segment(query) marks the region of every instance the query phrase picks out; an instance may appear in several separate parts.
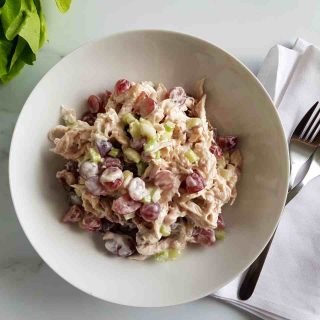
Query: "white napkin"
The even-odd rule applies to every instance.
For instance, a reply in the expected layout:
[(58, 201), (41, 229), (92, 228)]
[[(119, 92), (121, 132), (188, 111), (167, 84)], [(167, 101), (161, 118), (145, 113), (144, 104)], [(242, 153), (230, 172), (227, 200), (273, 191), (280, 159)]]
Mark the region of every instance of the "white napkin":
[[(246, 310), (264, 319), (316, 320), (320, 320), (320, 188), (320, 178), (315, 178), (286, 207), (283, 214), (277, 231), (255, 290), (251, 298), (246, 301), (237, 300), (237, 294), (240, 278), (236, 279), (218, 291), (213, 296)], [(289, 139), (294, 129), (305, 113), (316, 101), (320, 100), (320, 49), (299, 38), (292, 49), (278, 45), (272, 48), (268, 54), (259, 73), (258, 77), (269, 93), (276, 105), (284, 127), (287, 138)]]

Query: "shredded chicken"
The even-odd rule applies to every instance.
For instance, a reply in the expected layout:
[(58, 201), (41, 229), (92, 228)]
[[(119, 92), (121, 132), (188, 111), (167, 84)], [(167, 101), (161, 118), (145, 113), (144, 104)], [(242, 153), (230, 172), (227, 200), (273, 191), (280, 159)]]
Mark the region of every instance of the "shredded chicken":
[[(211, 245), (215, 240), (215, 231), (223, 226), (221, 214), (222, 208), (227, 203), (232, 204), (237, 196), (237, 183), (239, 179), (242, 161), (240, 152), (236, 147), (237, 138), (232, 136), (220, 137), (217, 132), (207, 120), (205, 105), (207, 97), (204, 88), (204, 79), (199, 80), (196, 85), (193, 97), (189, 96), (182, 87), (176, 87), (169, 90), (161, 83), (156, 85), (148, 80), (136, 83), (122, 79), (116, 83), (114, 92), (106, 100), (92, 99), (96, 103), (100, 103), (99, 112), (89, 115), (90, 121), (77, 120), (74, 110), (62, 107), (60, 112), (65, 125), (58, 125), (49, 132), (48, 139), (54, 144), (53, 151), (71, 162), (55, 175), (71, 189), (73, 205), (68, 217), (64, 221), (78, 222), (81, 228), (90, 231), (104, 232), (105, 247), (111, 253), (138, 260), (143, 260), (151, 256), (161, 257), (165, 253), (170, 254), (184, 249), (188, 242), (204, 245)], [(101, 103), (106, 111), (101, 112)]]

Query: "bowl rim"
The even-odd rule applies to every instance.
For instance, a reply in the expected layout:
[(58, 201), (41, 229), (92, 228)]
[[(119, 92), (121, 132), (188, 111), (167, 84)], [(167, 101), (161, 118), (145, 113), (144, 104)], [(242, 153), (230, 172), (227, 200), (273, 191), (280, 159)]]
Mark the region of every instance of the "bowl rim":
[(265, 246), (270, 240), (278, 225), (284, 209), (290, 172), (289, 151), (287, 141), (279, 115), (275, 106), (269, 94), (258, 79), (249, 68), (237, 58), (223, 49), (209, 41), (196, 36), (185, 33), (163, 29), (134, 29), (114, 33), (95, 39), (84, 42), (83, 44), (72, 50), (50, 68), (40, 79), (31, 91), (22, 108), (16, 122), (13, 132), (10, 145), (8, 169), (9, 173), (9, 185), (11, 197), (16, 215), (21, 226), (29, 242), (43, 261), (46, 262), (47, 266), (63, 279), (74, 287), (98, 299), (120, 305), (136, 307), (165, 307), (183, 304), (200, 299), (213, 293), (212, 290), (197, 295), (193, 295), (187, 299), (184, 299), (174, 303), (162, 303), (158, 305), (143, 305), (134, 303), (130, 304), (125, 304), (117, 299), (109, 299), (107, 300), (75, 282), (68, 279), (59, 271), (54, 267), (50, 266), (43, 257), (43, 253), (39, 253), (37, 244), (28, 236), (27, 228), (24, 226), (22, 215), (19, 214), (15, 198), (16, 194), (14, 190), (14, 183), (12, 178), (13, 170), (12, 160), (14, 156), (13, 151), (15, 149), (17, 132), (23, 115), (27, 108), (25, 108), (34, 92), (42, 82), (44, 82), (49, 75), (58, 64), (68, 58), (73, 54), (80, 50), (93, 46), (98, 43), (122, 36), (133, 34), (154, 33), (174, 35), (198, 42), (221, 52), (225, 55), (237, 62), (240, 67), (245, 71), (247, 75), (262, 91), (268, 100), (277, 124), (281, 132), (279, 138), (285, 150), (285, 176), (286, 180), (284, 185), (281, 206), (279, 206), (281, 209), (278, 215), (277, 222), (269, 234), (264, 245), (256, 254), (248, 264), (243, 268), (230, 280), (223, 283), (217, 290), (223, 287), (236, 278), (248, 268), (260, 254), (263, 250)]

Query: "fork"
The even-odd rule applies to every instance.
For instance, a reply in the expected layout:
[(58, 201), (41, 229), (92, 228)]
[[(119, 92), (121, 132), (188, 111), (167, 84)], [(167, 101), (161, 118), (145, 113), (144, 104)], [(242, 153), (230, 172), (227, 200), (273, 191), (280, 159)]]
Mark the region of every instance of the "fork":
[(319, 132), (320, 128), (319, 124), (320, 116), (320, 105), (317, 101), (306, 114), (300, 122), (296, 128), (291, 138), (289, 151), (290, 153), (290, 161), (291, 165), (289, 187), (290, 191), (297, 183), (295, 184), (300, 170), (306, 162), (311, 156), (317, 148), (317, 143), (313, 143)]
[[(320, 106), (317, 101), (299, 123), (294, 132), (290, 141), (290, 149), (291, 173), (286, 204), (293, 199), (293, 198), (301, 189), (306, 181), (302, 180), (302, 176), (300, 180), (295, 186), (294, 184), (300, 170), (316, 150), (320, 158), (320, 150), (318, 153), (318, 144), (314, 141), (319, 137), (320, 125)], [(274, 237), (274, 233), (265, 248), (251, 265), (248, 270), (241, 284), (238, 293), (239, 300), (245, 300), (249, 299), (253, 292), (257, 283), (267, 255)], [(306, 177), (311, 175), (308, 170)]]
[(307, 173), (303, 179), (289, 192), (287, 199), (287, 203), (300, 192), (302, 188), (314, 178), (319, 176), (320, 174), (320, 147), (318, 147), (314, 153), (312, 157), (312, 160), (309, 168)]

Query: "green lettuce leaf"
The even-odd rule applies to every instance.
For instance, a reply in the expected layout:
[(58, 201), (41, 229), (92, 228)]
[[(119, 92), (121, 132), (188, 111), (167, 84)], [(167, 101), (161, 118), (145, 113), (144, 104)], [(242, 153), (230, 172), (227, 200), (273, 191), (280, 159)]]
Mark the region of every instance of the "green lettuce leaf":
[(5, 75), (4, 75), (0, 78), (3, 83), (6, 83), (13, 79), (21, 70), (25, 65), (24, 61), (22, 60), (17, 60), (16, 62), (11, 69), (10, 72)]
[[(47, 40), (47, 28), (42, 6), (42, 0), (0, 0), (0, 82), (6, 83), (16, 76), (26, 64), (32, 65), (36, 58), (36, 54), (40, 48), (44, 45)], [(59, 10), (64, 13), (70, 8), (71, 0), (55, 0)]]
[(64, 13), (68, 11), (70, 7), (71, 3), (72, 0), (56, 0), (56, 4), (60, 12)]
[(9, 66), (9, 71), (11, 71), (13, 67), (18, 60), (19, 59), (23, 61), (23, 62), (27, 64), (32, 65), (36, 58), (35, 54), (32, 51), (28, 45), (28, 43), (22, 37), (18, 37), (18, 41), (13, 55), (11, 59), (10, 68)]
[(7, 0), (1, 10), (1, 19), (4, 30), (5, 35), (8, 40), (12, 40), (18, 35), (24, 38), (28, 43), (33, 52), (35, 53), (39, 50), (40, 36), (40, 18), (37, 9), (33, 0)]
[(0, 78), (8, 72), (8, 66), (10, 55), (13, 45), (11, 42), (4, 38), (0, 38)]
[(17, 36), (26, 20), (26, 15), (24, 11), (22, 10), (21, 6), (22, 4), (20, 0), (16, 1), (16, 0), (13, 1), (7, 0), (1, 10), (1, 20), (5, 36), (8, 40), (12, 40)]
[(43, 12), (42, 5), (40, 0), (34, 0), (35, 5), (37, 9), (38, 14), (40, 19), (40, 33), (39, 48), (41, 48), (47, 40), (47, 29), (45, 17)]

